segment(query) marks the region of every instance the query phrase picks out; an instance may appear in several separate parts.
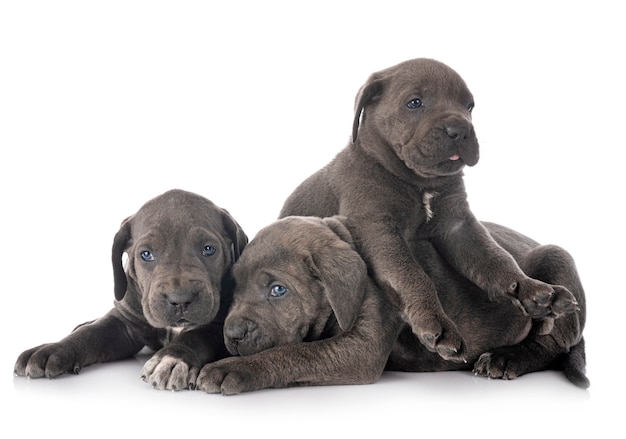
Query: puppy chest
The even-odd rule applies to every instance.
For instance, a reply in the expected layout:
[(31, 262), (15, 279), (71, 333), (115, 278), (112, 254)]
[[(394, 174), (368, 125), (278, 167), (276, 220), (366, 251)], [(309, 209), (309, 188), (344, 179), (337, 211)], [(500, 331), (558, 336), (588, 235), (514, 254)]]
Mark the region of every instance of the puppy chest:
[(405, 240), (410, 241), (414, 239), (425, 239), (429, 238), (432, 232), (432, 228), (435, 227), (436, 219), (440, 217), (437, 212), (438, 207), (435, 202), (438, 193), (430, 191), (421, 193), (405, 206), (404, 211), (404, 236)]
[(423, 210), (423, 221), (426, 223), (430, 222), (434, 216), (433, 199), (437, 196), (437, 192), (423, 192), (422, 195), (421, 203)]

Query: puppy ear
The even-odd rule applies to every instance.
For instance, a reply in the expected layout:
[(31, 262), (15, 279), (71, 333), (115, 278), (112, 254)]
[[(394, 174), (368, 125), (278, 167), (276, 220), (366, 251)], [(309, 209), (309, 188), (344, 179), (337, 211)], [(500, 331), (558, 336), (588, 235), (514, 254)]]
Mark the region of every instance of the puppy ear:
[(346, 225), (347, 221), (347, 217), (340, 215), (333, 215), (335, 216), (323, 218), (322, 221), (325, 224), (340, 238), (352, 246), (354, 246), (354, 241), (350, 231), (349, 230)]
[(241, 227), (230, 214), (226, 209), (221, 209), (222, 218), (223, 224), (233, 244), (233, 262), (235, 262), (239, 257), (244, 248), (248, 242), (248, 238)]
[[(367, 279), (367, 268), (359, 254), (345, 241), (338, 237), (331, 244), (322, 246), (320, 251), (313, 254), (312, 258), (316, 273), (324, 287), (325, 293), (341, 329), (345, 331), (350, 329), (358, 316), (364, 298)], [(339, 225), (345, 229), (336, 219), (334, 225)]]
[(352, 143), (355, 143), (357, 139), (358, 131), (364, 107), (383, 91), (383, 80), (378, 75), (374, 74), (369, 77), (367, 82), (362, 86), (357, 94), (355, 101), (355, 113), (353, 122), (352, 137)]
[(118, 232), (115, 235), (112, 248), (112, 261), (114, 280), (114, 286), (115, 298), (119, 301), (123, 299), (128, 285), (128, 281), (122, 263), (122, 255), (127, 248), (131, 240), (131, 224), (132, 216), (123, 221)]

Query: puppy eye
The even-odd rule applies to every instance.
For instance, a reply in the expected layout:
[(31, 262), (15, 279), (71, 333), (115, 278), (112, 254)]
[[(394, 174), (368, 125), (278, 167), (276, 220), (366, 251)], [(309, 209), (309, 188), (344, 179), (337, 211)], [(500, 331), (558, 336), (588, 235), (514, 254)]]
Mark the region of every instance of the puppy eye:
[(474, 108), (474, 104), (473, 102), (469, 104), (467, 108), (467, 110), (471, 113)]
[(202, 253), (203, 256), (210, 256), (216, 253), (216, 248), (208, 245), (203, 248)]
[(153, 261), (155, 260), (154, 256), (150, 251), (146, 250), (140, 252), (140, 256), (144, 261), (149, 262)]
[(272, 297), (280, 297), (287, 293), (287, 288), (281, 285), (273, 285), (271, 289), (269, 295)]
[(416, 109), (421, 107), (422, 106), (422, 102), (421, 99), (417, 98), (411, 100), (405, 105), (410, 109)]

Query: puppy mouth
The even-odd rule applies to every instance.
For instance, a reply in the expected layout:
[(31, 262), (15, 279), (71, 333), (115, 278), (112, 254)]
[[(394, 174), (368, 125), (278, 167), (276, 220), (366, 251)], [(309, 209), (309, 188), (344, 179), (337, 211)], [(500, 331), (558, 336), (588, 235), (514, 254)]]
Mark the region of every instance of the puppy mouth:
[(226, 342), (226, 346), (231, 355), (238, 356), (245, 356), (252, 355), (267, 349), (273, 347), (273, 345), (261, 346), (257, 346), (252, 343), (244, 342), (239, 342), (230, 340)]
[(442, 176), (448, 176), (457, 174), (462, 171), (466, 164), (460, 155), (455, 153), (448, 157), (428, 168), (424, 169), (425, 173), (435, 177)]
[(241, 328), (235, 328), (233, 332), (233, 327), (225, 326), (225, 335), (224, 339), (227, 350), (233, 355), (238, 356), (246, 356), (254, 354), (276, 346), (276, 343), (271, 338), (258, 333), (256, 330), (251, 330), (248, 328), (243, 332), (241, 332)]
[(181, 318), (172, 325), (173, 327), (182, 328), (188, 328), (197, 326), (197, 323), (195, 323), (184, 318)]
[(454, 154), (450, 159), (456, 155), (464, 164), (471, 167), (477, 164), (479, 160), (479, 155), (477, 146), (466, 145), (466, 146), (460, 148), (458, 154)]

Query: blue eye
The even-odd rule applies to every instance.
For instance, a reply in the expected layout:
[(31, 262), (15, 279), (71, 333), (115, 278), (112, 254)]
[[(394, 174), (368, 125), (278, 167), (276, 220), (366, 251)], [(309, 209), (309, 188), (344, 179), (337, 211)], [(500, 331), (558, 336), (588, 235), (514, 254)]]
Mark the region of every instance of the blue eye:
[(422, 102), (421, 99), (417, 98), (411, 100), (405, 105), (410, 109), (416, 109), (421, 107), (422, 106)]
[(210, 256), (216, 253), (216, 248), (208, 245), (203, 248), (202, 253), (203, 256)]
[(269, 295), (272, 297), (280, 297), (287, 293), (287, 288), (281, 285), (273, 285), (271, 289)]
[(155, 260), (154, 256), (150, 251), (146, 250), (140, 252), (140, 257), (145, 261), (150, 262)]

